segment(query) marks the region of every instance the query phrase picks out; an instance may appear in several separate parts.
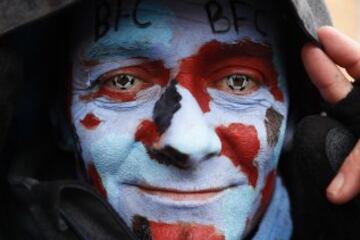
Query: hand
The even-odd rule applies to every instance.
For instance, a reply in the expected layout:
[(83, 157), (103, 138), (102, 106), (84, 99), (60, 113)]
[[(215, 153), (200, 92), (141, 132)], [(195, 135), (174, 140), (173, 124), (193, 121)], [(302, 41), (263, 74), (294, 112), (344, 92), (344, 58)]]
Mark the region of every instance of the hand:
[[(360, 79), (360, 44), (333, 28), (327, 26), (319, 28), (318, 33), (319, 40), (324, 49), (322, 49), (311, 43), (306, 44), (302, 50), (302, 57), (305, 68), (313, 82), (320, 92), (325, 101), (333, 105), (346, 97), (353, 87), (350, 81), (348, 80), (337, 66), (338, 65), (342, 67), (355, 79)], [(360, 191), (360, 140), (345, 160), (337, 175), (330, 184), (327, 189), (327, 198), (332, 202), (336, 204), (342, 204), (354, 198)]]

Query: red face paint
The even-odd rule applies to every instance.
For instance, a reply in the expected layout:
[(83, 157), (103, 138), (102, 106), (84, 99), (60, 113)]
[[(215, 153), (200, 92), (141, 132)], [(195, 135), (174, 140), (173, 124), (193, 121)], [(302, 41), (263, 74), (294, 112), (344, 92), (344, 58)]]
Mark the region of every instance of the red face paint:
[(261, 206), (260, 211), (264, 212), (271, 200), (274, 189), (276, 177), (276, 172), (277, 171), (273, 170), (268, 175), (266, 179), (265, 186), (262, 191), (262, 195)]
[(88, 113), (85, 117), (84, 119), (80, 120), (80, 123), (87, 129), (92, 130), (96, 128), (101, 122), (101, 120), (92, 113)]
[(155, 222), (150, 222), (150, 228), (152, 240), (165, 240), (163, 239), (170, 240), (225, 240), (224, 235), (217, 230), (214, 226), (208, 225), (203, 225), (192, 223), (182, 223), (170, 224)]
[(101, 178), (96, 169), (94, 165), (93, 164), (89, 164), (87, 167), (88, 175), (92, 183), (92, 184), (99, 192), (104, 198), (107, 198), (107, 193), (102, 183), (102, 182)]
[[(193, 74), (184, 73), (180, 73), (176, 78), (180, 85), (190, 91), (190, 92), (197, 101), (201, 109), (204, 113), (210, 111), (209, 103), (210, 101), (210, 97), (207, 91), (207, 84), (206, 79), (204, 79), (197, 75)], [(191, 65), (192, 60), (190, 59), (188, 60), (184, 60), (182, 66), (182, 70), (184, 67), (185, 69), (187, 64)]]
[(236, 44), (231, 44), (221, 43), (214, 40), (202, 46), (197, 54), (188, 58), (182, 60), (179, 73), (176, 78), (179, 84), (190, 91), (197, 101), (203, 112), (207, 112), (210, 110), (209, 105), (210, 97), (207, 91), (207, 87), (215, 87), (214, 81), (219, 80), (227, 76), (226, 74), (218, 79), (213, 79), (217, 72), (227, 68), (247, 68), (259, 72), (263, 77), (263, 84), (267, 85), (275, 99), (279, 101), (284, 101), (284, 96), (278, 86), (277, 74), (272, 63), (272, 51), (270, 47), (266, 45), (253, 42), (248, 39)]
[(170, 70), (165, 67), (162, 61), (155, 61), (151, 62), (148, 62), (134, 67), (136, 67), (140, 68), (144, 71), (138, 76), (142, 79), (151, 82), (151, 83), (161, 85), (159, 86), (164, 87), (168, 84), (170, 75)]
[(274, 170), (270, 172), (266, 178), (265, 185), (262, 191), (261, 205), (260, 206), (257, 212), (251, 222), (251, 225), (253, 225), (253, 223), (259, 222), (259, 220), (264, 214), (272, 198), (273, 193), (274, 191), (276, 176), (276, 171)]
[(236, 124), (234, 123), (227, 127), (222, 126), (215, 129), (220, 139), (222, 144), (222, 148), (221, 153), (226, 156), (232, 161), (235, 166), (240, 166), (242, 171), (248, 176), (249, 182), (255, 188), (258, 176), (258, 171), (254, 161), (260, 147), (260, 144), (257, 132), (254, 126), (248, 126), (241, 124)]
[(141, 142), (147, 147), (154, 147), (155, 144), (159, 142), (160, 138), (160, 136), (158, 132), (158, 128), (156, 124), (153, 122), (149, 120), (144, 120), (139, 125), (135, 134), (135, 140)]

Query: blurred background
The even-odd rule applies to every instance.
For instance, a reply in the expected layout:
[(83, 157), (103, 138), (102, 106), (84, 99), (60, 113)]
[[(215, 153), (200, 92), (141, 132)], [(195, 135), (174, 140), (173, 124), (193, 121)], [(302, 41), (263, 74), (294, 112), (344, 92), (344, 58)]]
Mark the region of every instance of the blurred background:
[(334, 25), (340, 30), (360, 42), (360, 0), (325, 0), (332, 16)]

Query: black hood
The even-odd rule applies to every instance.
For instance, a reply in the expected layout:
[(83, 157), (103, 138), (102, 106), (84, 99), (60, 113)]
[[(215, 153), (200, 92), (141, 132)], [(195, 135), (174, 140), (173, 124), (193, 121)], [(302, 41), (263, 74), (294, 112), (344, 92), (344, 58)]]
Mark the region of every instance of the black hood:
[(2, 0), (0, 3), (0, 36), (5, 34), (22, 26), (59, 11), (68, 6), (79, 1), (77, 0)]

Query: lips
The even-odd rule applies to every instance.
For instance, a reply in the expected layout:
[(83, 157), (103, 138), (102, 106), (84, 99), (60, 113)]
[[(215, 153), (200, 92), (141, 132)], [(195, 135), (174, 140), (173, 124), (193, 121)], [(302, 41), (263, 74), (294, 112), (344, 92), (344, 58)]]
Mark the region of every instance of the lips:
[(224, 187), (218, 188), (214, 188), (192, 191), (187, 191), (175, 189), (162, 188), (145, 185), (140, 185), (142, 186), (137, 186), (140, 192), (146, 194), (155, 196), (172, 200), (177, 201), (205, 201), (215, 197), (233, 186)]

